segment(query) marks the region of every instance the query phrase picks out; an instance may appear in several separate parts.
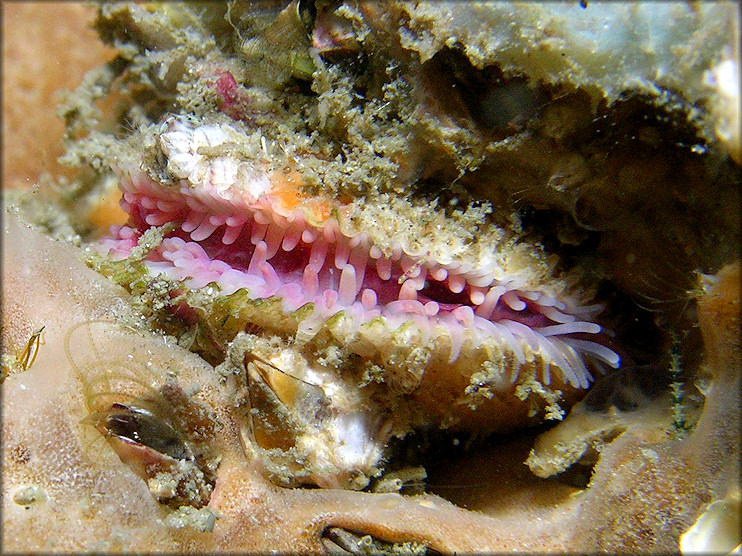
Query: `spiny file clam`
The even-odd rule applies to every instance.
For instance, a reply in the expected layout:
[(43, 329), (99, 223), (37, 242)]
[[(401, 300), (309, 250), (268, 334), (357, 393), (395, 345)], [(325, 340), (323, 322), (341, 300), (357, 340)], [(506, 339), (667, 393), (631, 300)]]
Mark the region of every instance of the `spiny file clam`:
[[(169, 280), (181, 308), (194, 305), (192, 294), (207, 291), (212, 299), (227, 302), (223, 324), (231, 317), (243, 328), (252, 325), (290, 339), (295, 354), (287, 367), (275, 366), (298, 381), (318, 387), (331, 401), (331, 414), (346, 417), (325, 422), (337, 444), (357, 446), (356, 452), (333, 464), (362, 469), (365, 474), (378, 463), (383, 451), (369, 446), (421, 426), (440, 426), (484, 433), (509, 429), (560, 415), (577, 393), (590, 385), (593, 370), (619, 366), (619, 356), (608, 346), (612, 341), (595, 320), (601, 308), (556, 277), (541, 250), (486, 222), (484, 213), (467, 228), (435, 206), (421, 206), (389, 197), (389, 206), (305, 194), (302, 188), (301, 159), (288, 160), (281, 169), (245, 151), (268, 155), (266, 141), (247, 126), (221, 118), (205, 121), (173, 115), (141, 132), (136, 144), (148, 145), (144, 155), (134, 149), (116, 167), (123, 195), (122, 206), (131, 218), (126, 226), (114, 227), (98, 248), (104, 254), (119, 261), (130, 256), (150, 228), (169, 226), (150, 247), (143, 264), (148, 274)], [(335, 347), (350, 373), (333, 368), (318, 352)], [(277, 392), (279, 400), (296, 399), (295, 393)], [(389, 424), (379, 426), (375, 414), (384, 414)], [(200, 306), (201, 314), (209, 314), (209, 306)]]

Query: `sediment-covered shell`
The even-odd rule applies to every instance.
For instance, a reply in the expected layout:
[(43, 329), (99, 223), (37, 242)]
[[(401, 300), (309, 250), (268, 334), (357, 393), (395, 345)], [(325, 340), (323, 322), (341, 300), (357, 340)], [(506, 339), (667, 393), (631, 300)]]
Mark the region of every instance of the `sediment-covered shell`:
[(258, 452), (268, 475), (275, 483), (287, 486), (310, 484), (331, 488), (361, 489), (367, 486), (370, 478), (380, 473), (379, 464), (392, 431), (392, 417), (385, 407), (369, 399), (352, 384), (338, 380), (336, 374), (312, 365), (296, 351), (276, 347), (256, 336), (239, 334), (230, 348), (230, 357), (242, 357), (244, 364), (244, 377), (250, 413), (249, 426), (243, 430), (244, 441)]

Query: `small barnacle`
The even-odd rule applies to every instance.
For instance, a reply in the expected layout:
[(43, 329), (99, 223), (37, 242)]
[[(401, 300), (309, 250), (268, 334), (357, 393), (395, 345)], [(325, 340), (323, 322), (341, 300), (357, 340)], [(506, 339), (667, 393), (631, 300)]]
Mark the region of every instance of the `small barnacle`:
[(376, 493), (389, 493), (422, 494), (425, 492), (425, 482), (427, 478), (427, 473), (423, 466), (416, 466), (414, 467), (408, 467), (386, 473), (372, 483), (370, 491)]
[[(315, 12), (313, 2), (293, 0), (259, 35), (246, 38), (242, 45), (242, 56), (263, 70), (262, 78), (267, 86), (278, 87), (284, 84), (292, 77), (303, 80), (310, 80), (316, 68), (310, 52), (311, 42), (311, 30), (314, 23)], [(260, 75), (254, 75), (255, 78), (260, 79)]]
[[(301, 454), (297, 454), (297, 442), (301, 436), (312, 433), (318, 426), (323, 411), (327, 405), (326, 397), (321, 388), (289, 374), (283, 371), (269, 361), (254, 352), (248, 352), (245, 356), (245, 365), (247, 389), (250, 406), (251, 439), (274, 465), (289, 471), (292, 477), (287, 477), (285, 472), (270, 477), (281, 483), (294, 483), (301, 477), (302, 466), (298, 460), (302, 458)], [(314, 408), (314, 415), (310, 415), (310, 408)]]
[(43, 345), (42, 333), (46, 326), (43, 326), (35, 332), (33, 332), (20, 354), (17, 358), (21, 367), (24, 371), (30, 369), (36, 359), (40, 345)]
[(305, 420), (318, 422), (325, 418), (328, 402), (326, 395), (321, 387), (284, 371), (266, 359), (252, 353), (246, 357), (246, 369), (249, 365), (256, 370), (262, 379), (271, 389), (282, 403), (288, 406), (295, 406), (303, 408), (302, 416)]
[(160, 418), (148, 410), (140, 407), (129, 406), (114, 402), (107, 410), (95, 412), (89, 416), (90, 423), (104, 431), (104, 434), (114, 436), (134, 442), (176, 459), (182, 459), (193, 460), (193, 453), (183, 439), (167, 421)]
[[(215, 482), (215, 470), (219, 460), (210, 443), (218, 426), (209, 409), (188, 396), (174, 377), (149, 365), (140, 363), (132, 354), (125, 360), (104, 356), (94, 337), (116, 333), (116, 325), (103, 322), (90, 322), (76, 326), (66, 336), (65, 347), (69, 360), (83, 384), (83, 398), (88, 413), (82, 422), (96, 428), (106, 440), (122, 462), (147, 483), (151, 493), (159, 502), (174, 508), (189, 506), (200, 508), (208, 504)], [(92, 351), (92, 359), (88, 360), (83, 354), (86, 347)]]
[(12, 370), (19, 372), (23, 372), (29, 370), (35, 362), (40, 346), (44, 344), (42, 333), (46, 327), (43, 326), (31, 334), (23, 349), (19, 352), (14, 348), (14, 355), (7, 358), (4, 353), (3, 360), (2, 369), (0, 373), (0, 385)]
[(262, 355), (251, 346), (245, 351), (244, 360), (247, 395), (250, 404), (249, 415), (250, 430), (242, 435), (256, 448), (269, 478), (282, 486), (315, 485), (325, 488), (345, 488), (359, 490), (367, 486), (371, 477), (378, 475), (378, 465), (384, 445), (391, 433), (391, 423), (385, 413), (367, 409), (358, 409), (357, 390), (340, 386), (333, 377), (332, 371), (310, 366), (300, 357), (294, 357), (285, 351)]
[(436, 550), (429, 548), (426, 543), (411, 540), (400, 542), (392, 542), (384, 540), (372, 535), (335, 526), (329, 526), (323, 530), (320, 538), (323, 546), (329, 554), (373, 554), (371, 553), (420, 555), (427, 554), (439, 554)]
[(357, 35), (350, 21), (341, 15), (343, 8), (327, 2), (323, 2), (318, 6), (316, 2), (312, 2), (313, 14), (311, 29), (312, 45), (320, 57), (326, 62), (335, 63), (345, 60), (355, 60), (358, 68), (364, 67), (367, 60), (365, 53), (361, 50)]

